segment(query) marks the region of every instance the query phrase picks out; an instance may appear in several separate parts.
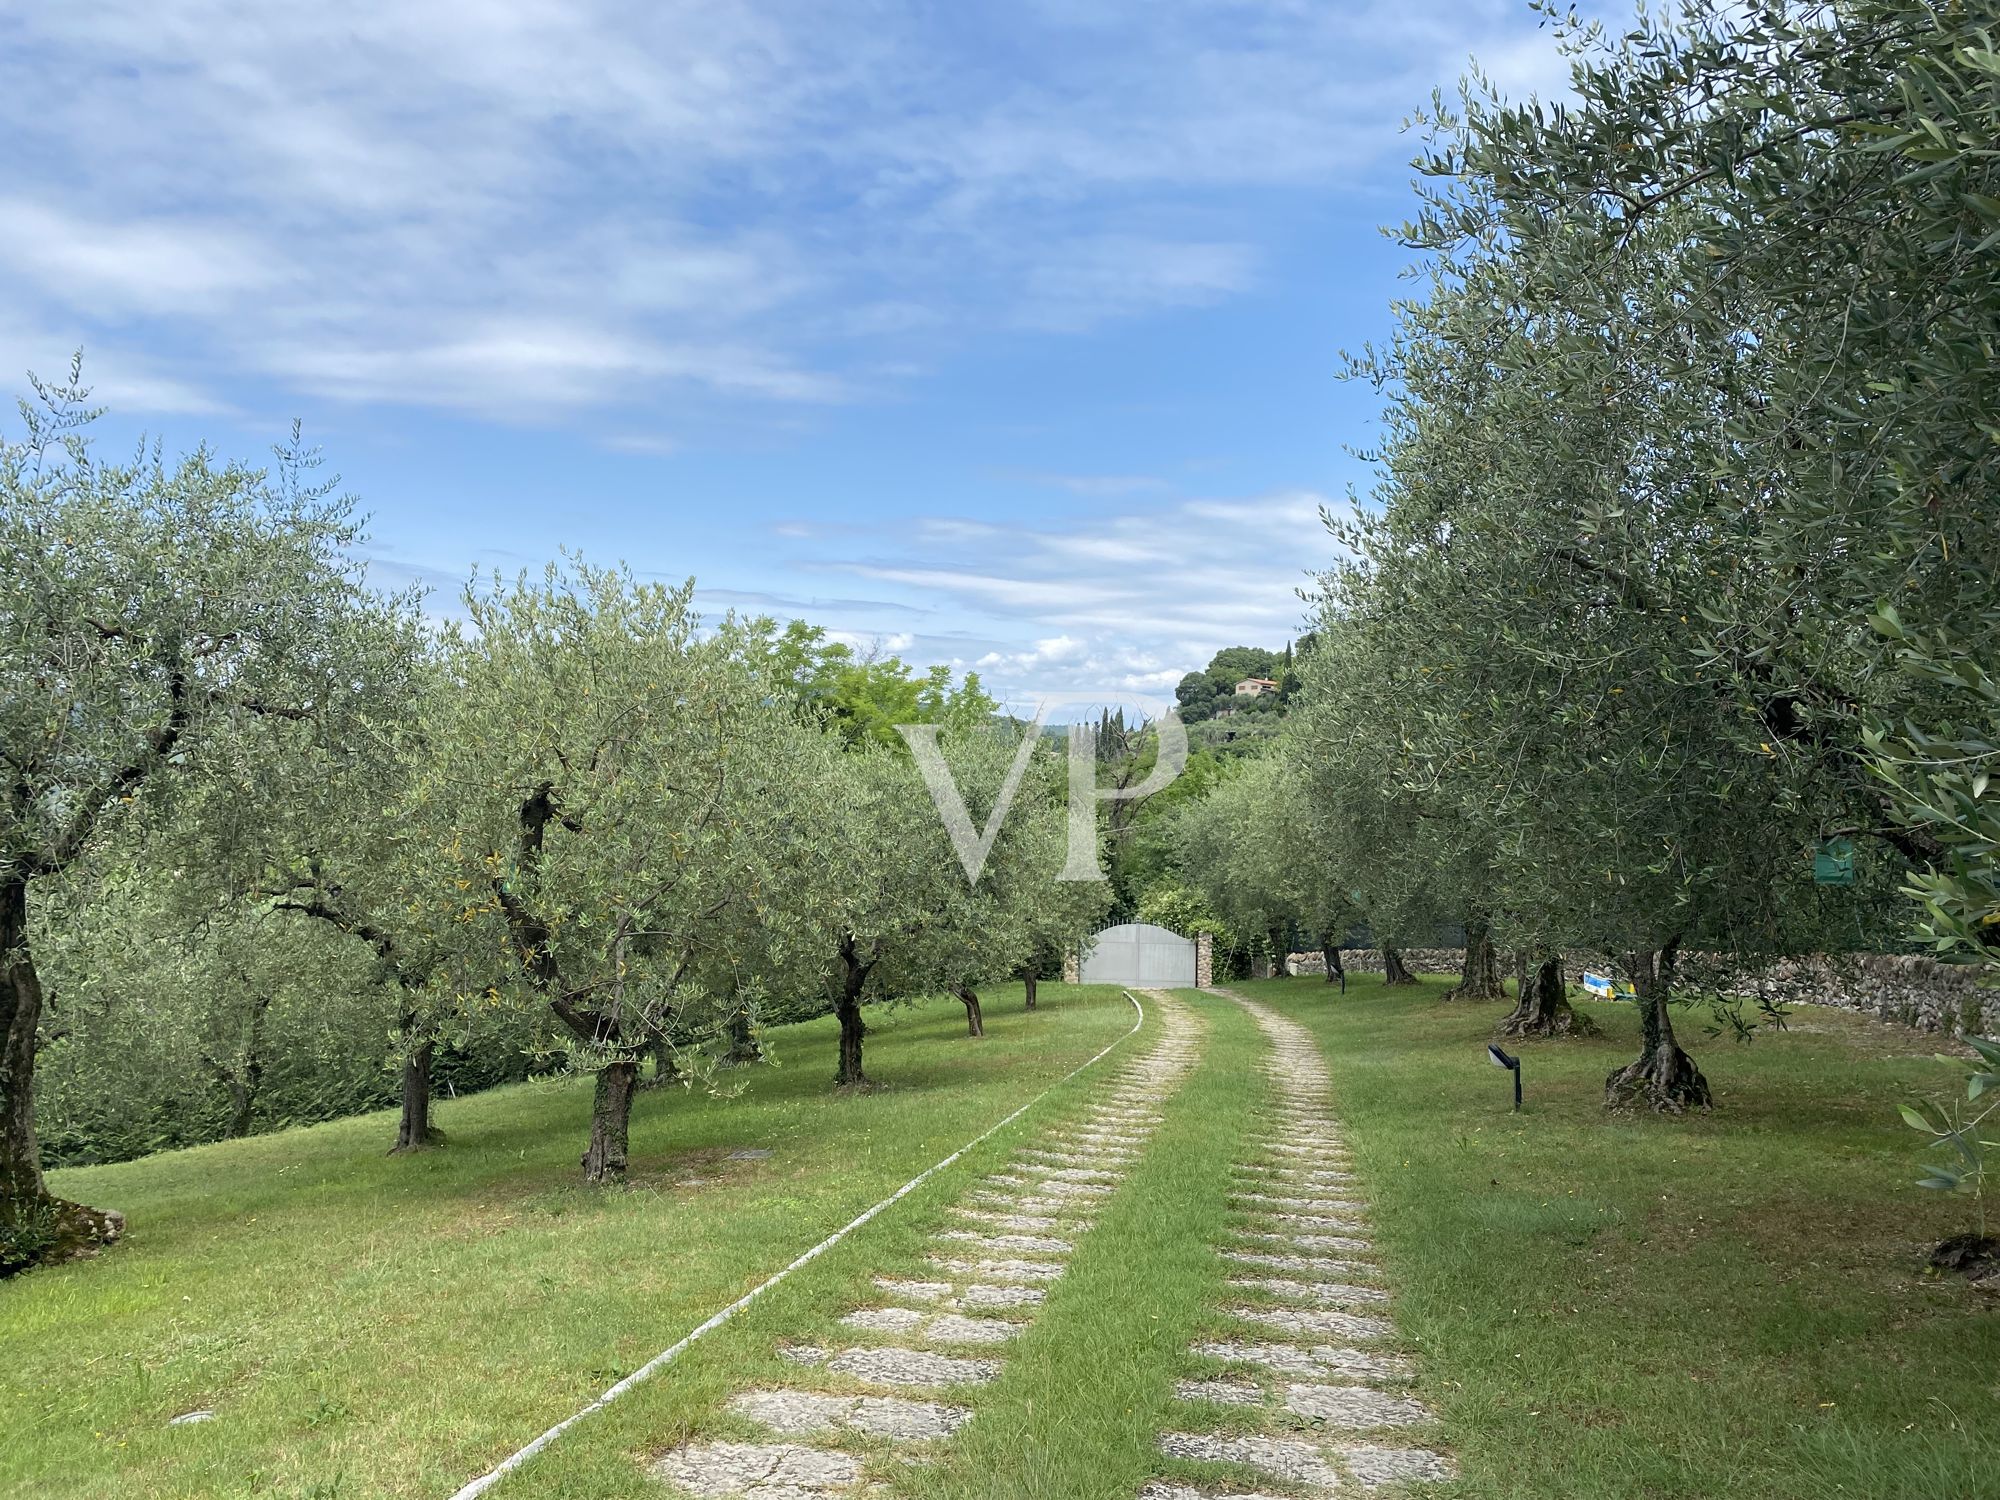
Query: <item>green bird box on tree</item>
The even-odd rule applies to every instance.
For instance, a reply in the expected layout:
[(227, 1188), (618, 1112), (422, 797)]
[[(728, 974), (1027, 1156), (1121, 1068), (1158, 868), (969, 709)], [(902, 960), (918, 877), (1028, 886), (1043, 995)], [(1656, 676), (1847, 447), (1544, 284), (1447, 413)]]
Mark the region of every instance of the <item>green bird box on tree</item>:
[(1814, 857), (1814, 880), (1817, 885), (1850, 886), (1855, 882), (1854, 847), (1850, 838), (1835, 837), (1824, 840)]

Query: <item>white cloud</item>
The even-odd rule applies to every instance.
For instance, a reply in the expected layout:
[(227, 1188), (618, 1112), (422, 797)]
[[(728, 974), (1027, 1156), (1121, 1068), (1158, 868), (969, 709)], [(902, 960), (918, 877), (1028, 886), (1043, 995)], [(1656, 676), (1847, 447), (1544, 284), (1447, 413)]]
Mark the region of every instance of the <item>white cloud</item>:
[(216, 311), (242, 296), (268, 288), (281, 274), (270, 253), (221, 227), (160, 217), (90, 219), (17, 194), (0, 197), (0, 220), (8, 227), (0, 239), (0, 263), (53, 299), (138, 315)]
[[(720, 401), (756, 408), (847, 399), (929, 363), (939, 348), (1005, 326), (1061, 330), (1228, 298), (1254, 285), (1274, 241), (1255, 192), (1331, 188), (1402, 152), (1394, 122), (1477, 49), (1510, 81), (1559, 79), (1552, 50), (1514, 0), (1371, 0), (1349, 7), (1266, 0), (1034, 4), (999, 13), (794, 0), (452, 0), (275, 8), (249, 0), (106, 1), (21, 9), (0, 52), (0, 118), (14, 147), (1, 215), (0, 293), (25, 325), (80, 326), (91, 345), (143, 347), (168, 364), (335, 397), (632, 428), (635, 413)], [(191, 398), (155, 383), (151, 399), (185, 411)]]
[(1348, 507), (1313, 492), (1292, 490), (1257, 496), (1178, 501), (1152, 510), (1038, 525), (1004, 525), (930, 516), (876, 533), (904, 537), (903, 549), (891, 555), (858, 553), (868, 539), (850, 538), (846, 550), (821, 539), (813, 557), (796, 564), (850, 574), (909, 600), (934, 620), (959, 622), (965, 633), (993, 641), (975, 653), (932, 631), (914, 634), (913, 654), (975, 670), (1012, 708), (1025, 709), (1043, 691), (1160, 695), (1226, 645), (1278, 646), (1308, 627), (1301, 591), (1342, 553), (1321, 520), (1322, 507), (1344, 515)]

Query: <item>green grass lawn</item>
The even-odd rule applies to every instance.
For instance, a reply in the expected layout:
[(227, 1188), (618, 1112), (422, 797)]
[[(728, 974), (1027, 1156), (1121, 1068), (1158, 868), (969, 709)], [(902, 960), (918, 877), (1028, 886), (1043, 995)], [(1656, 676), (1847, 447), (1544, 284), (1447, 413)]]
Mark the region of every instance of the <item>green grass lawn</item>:
[[(446, 1104), (447, 1150), (411, 1161), (382, 1156), (394, 1123), (383, 1115), (57, 1176), (60, 1191), (130, 1213), (131, 1239), (105, 1257), (0, 1285), (0, 1494), (46, 1496), (445, 1496), (889, 1191), (1056, 1081), (1131, 1024), (1119, 992), (1046, 987), (1040, 1014), (996, 989), (985, 1042), (967, 1041), (955, 1002), (878, 1017), (869, 1069), (891, 1087), (854, 1097), (830, 1090), (831, 1028), (822, 1022), (775, 1034), (781, 1066), (748, 1071), (742, 1099), (653, 1092), (639, 1102), (630, 1188), (594, 1194), (575, 1180), (587, 1105), (580, 1083), (530, 1085)], [(1591, 1006), (1603, 1039), (1524, 1045), (1529, 1112), (1511, 1116), (1508, 1081), (1483, 1055), (1498, 1008), (1454, 1006), (1357, 978), (1344, 999), (1309, 979), (1241, 985), (1310, 1027), (1324, 1047), (1404, 1339), (1463, 1475), (1446, 1493), (1483, 1500), (1790, 1500), (1826, 1496), (1961, 1500), (2000, 1494), (2000, 1320), (1964, 1282), (1925, 1272), (1924, 1250), (1968, 1221), (1971, 1205), (1920, 1192), (1897, 1100), (1955, 1086), (1932, 1041), (1837, 1012), (1801, 1009), (1788, 1032), (1698, 1047), (1720, 1103), (1713, 1115), (1680, 1120), (1606, 1117), (1599, 1104), (1603, 1076), (1636, 1051), (1636, 1018), (1626, 1006)], [(1217, 1316), (1226, 1176), (1266, 1104), (1256, 1027), (1232, 1002), (1197, 994), (1204, 1049), (1147, 1152), (1111, 1199), (965, 1428), (918, 1468), (883, 1471), (908, 1500), (1127, 1500), (1152, 1473), (1188, 1342)], [(749, 1385), (815, 1382), (774, 1352), (782, 1341), (831, 1342), (840, 1313), (875, 1300), (874, 1274), (919, 1275), (927, 1239), (978, 1176), (1086, 1103), (1095, 1074), (1074, 1081), (509, 1479), (498, 1499), (607, 1500), (647, 1492), (646, 1461), (691, 1436), (752, 1435), (722, 1404)], [(216, 1421), (171, 1429), (169, 1417), (199, 1406)], [(739, 1146), (772, 1149), (769, 1160), (726, 1161)]]
[[(987, 1038), (970, 1041), (953, 1000), (870, 1016), (868, 1072), (886, 1088), (851, 1096), (831, 1089), (835, 1038), (829, 1021), (781, 1029), (769, 1038), (780, 1066), (745, 1070), (743, 1096), (726, 1100), (670, 1089), (640, 1096), (632, 1125), (632, 1184), (607, 1193), (584, 1188), (576, 1168), (587, 1128), (587, 1082), (525, 1084), (441, 1105), (449, 1147), (418, 1158), (386, 1158), (395, 1119), (381, 1114), (52, 1176), (57, 1192), (128, 1213), (128, 1239), (103, 1257), (0, 1282), (0, 1494), (37, 1497), (442, 1496), (571, 1411), (847, 1220), (1050, 1085), (1129, 1028), (1134, 1015), (1118, 990), (1044, 985), (1039, 1012), (1024, 1013), (1018, 985), (987, 994)], [(898, 1207), (855, 1237), (900, 1235)], [(198, 1407), (215, 1410), (215, 1421), (171, 1428), (169, 1418)], [(726, 1161), (734, 1148), (770, 1149), (767, 1160)]]
[(1235, 986), (1311, 1026), (1325, 1049), (1352, 1152), (1375, 1211), (1378, 1245), (1398, 1294), (1397, 1317), (1422, 1366), (1421, 1393), (1439, 1408), (1463, 1477), (1445, 1493), (1488, 1500), (1877, 1497), (1881, 1500), (1963, 1500), (2000, 1495), (2000, 1318), (1987, 1295), (1924, 1268), (1929, 1245), (1970, 1225), (1974, 1206), (1914, 1188), (1917, 1136), (1896, 1119), (1898, 1100), (1963, 1087), (1955, 1069), (1930, 1059), (1939, 1042), (1837, 1011), (1801, 1007), (1784, 1033), (1764, 1033), (1747, 1045), (1701, 1040), (1699, 1022), (1679, 1026), (1717, 1091), (1712, 1115), (1682, 1119), (1606, 1117), (1599, 1106), (1604, 1075), (1637, 1053), (1637, 1017), (1628, 1005), (1589, 1005), (1602, 1039), (1523, 1044), (1527, 1112), (1512, 1116), (1509, 1079), (1483, 1056), (1499, 1008), (1441, 1004), (1442, 979), (1411, 995), (1357, 976), (1344, 999), (1308, 978)]

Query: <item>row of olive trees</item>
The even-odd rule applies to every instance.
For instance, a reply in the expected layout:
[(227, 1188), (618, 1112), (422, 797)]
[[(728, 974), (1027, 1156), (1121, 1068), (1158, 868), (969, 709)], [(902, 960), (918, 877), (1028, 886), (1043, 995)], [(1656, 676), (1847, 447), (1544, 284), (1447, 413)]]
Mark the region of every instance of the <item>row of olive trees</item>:
[(76, 951), (75, 935), (107, 915), (92, 892), (141, 890), (123, 909), (218, 934), (260, 929), (259, 961), (364, 963), (385, 1003), (380, 1029), (401, 1069), (399, 1150), (429, 1146), (435, 1051), (521, 1009), (539, 1013), (595, 1087), (584, 1169), (593, 1182), (623, 1174), (632, 1099), (646, 1058), (687, 1083), (746, 1051), (766, 999), (818, 996), (840, 1016), (840, 1082), (863, 1083), (863, 1002), (949, 991), (980, 1033), (978, 983), (1018, 971), (1089, 926), (1102, 887), (1057, 884), (1064, 824), (1054, 752), (1039, 750), (978, 882), (968, 882), (910, 758), (878, 722), (907, 713), (941, 723), (944, 757), (980, 827), (1013, 756), (978, 689), (849, 659), (804, 632), (731, 619), (704, 627), (690, 593), (579, 564), (468, 590), (464, 624), (427, 627), (414, 599), (371, 592), (350, 556), (357, 530), (295, 444), (268, 473), (193, 457), (107, 465), (88, 446), (75, 382), (25, 409), (25, 438), (0, 446), (0, 537), (8, 562), (0, 588), (0, 754), (7, 774), (0, 837), (0, 1258), (20, 1264), (117, 1231), (115, 1217), (56, 1200), (44, 1186), (35, 1126), (35, 1062), (51, 1030), (41, 951)]
[(1340, 533), (1352, 559), (1322, 578), (1302, 700), (1281, 753), (1319, 830), (1318, 850), (1382, 931), (1456, 915), (1468, 931), (1464, 995), (1497, 995), (1496, 944), (1535, 955), (1536, 996), (1566, 950), (1612, 965), (1633, 983), (1643, 1023), (1642, 1055), (1607, 1080), (1607, 1100), (1673, 1110), (1709, 1102), (1708, 1083), (1674, 1033), (1673, 994), (1746, 989), (1744, 974), (1777, 954), (1896, 943), (1912, 928), (1906, 889), (1922, 900), (1921, 933), (1943, 950), (1992, 962), (2000, 953), (2000, 814), (1988, 779), (2000, 750), (1993, 640), (2000, 620), (2000, 387), (1991, 373), (2000, 324), (2000, 41), (1979, 7), (1702, 2), (1609, 37), (1558, 20), (1575, 46), (1574, 98), (1562, 109), (1510, 106), (1476, 85), (1455, 115), (1432, 118), (1424, 207), (1403, 238), (1423, 254), (1424, 294), (1399, 306), (1395, 337), (1354, 364), (1385, 396), (1377, 494)]
[[(173, 868), (145, 853), (127, 865), (79, 872), (68, 881), (38, 883), (35, 961), (51, 996), (36, 1068), (36, 1122), (43, 1163), (62, 1166), (124, 1160), (154, 1152), (377, 1110), (397, 1103), (397, 1077), (386, 1067), (399, 994), (367, 948), (333, 929), (307, 924), (231, 893), (194, 868)], [(560, 1066), (533, 1011), (511, 1009), (477, 1013), (440, 1045), (435, 1070), (438, 1093), (464, 1094)]]

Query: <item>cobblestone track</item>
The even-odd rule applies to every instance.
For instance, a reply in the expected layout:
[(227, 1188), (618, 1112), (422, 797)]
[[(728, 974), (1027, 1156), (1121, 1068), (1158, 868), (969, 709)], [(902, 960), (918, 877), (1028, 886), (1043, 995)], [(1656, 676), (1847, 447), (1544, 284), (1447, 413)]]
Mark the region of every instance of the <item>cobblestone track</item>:
[[(1410, 1365), (1398, 1355), (1359, 1347), (1394, 1335), (1367, 1225), (1330, 1101), (1330, 1076), (1309, 1032), (1270, 1007), (1218, 990), (1250, 1011), (1272, 1046), (1266, 1066), (1277, 1103), (1251, 1149), (1260, 1159), (1236, 1165), (1226, 1201), (1237, 1223), (1218, 1252), (1230, 1266), (1228, 1315), (1244, 1327), (1240, 1337), (1196, 1343), (1188, 1352), (1209, 1371), (1176, 1383), (1176, 1398), (1188, 1404), (1182, 1429), (1160, 1434), (1160, 1452), (1185, 1462), (1245, 1465), (1292, 1492), (1323, 1495), (1449, 1478), (1455, 1473), (1449, 1457), (1401, 1439), (1434, 1419), (1427, 1406), (1395, 1387), (1409, 1379)], [(1142, 1488), (1140, 1500), (1278, 1500), (1275, 1496), (1226, 1491), (1159, 1479)], [(1204, 1409), (1214, 1426), (1220, 1407), (1240, 1414), (1228, 1430), (1201, 1431)], [(1262, 1412), (1269, 1431), (1243, 1432), (1241, 1416)], [(1315, 1424), (1310, 1436), (1297, 1432), (1301, 1419)]]
[(779, 1388), (741, 1391), (727, 1403), (731, 1413), (764, 1429), (770, 1441), (684, 1444), (653, 1463), (652, 1474), (676, 1494), (763, 1500), (807, 1500), (832, 1494), (869, 1495), (868, 1460), (879, 1451), (920, 1463), (923, 1445), (973, 1420), (972, 1392), (998, 1375), (1007, 1344), (1025, 1330), (1102, 1206), (1137, 1162), (1163, 1117), (1153, 1106), (1176, 1091), (1194, 1062), (1199, 1021), (1184, 1003), (1148, 991), (1162, 1023), (1160, 1035), (1144, 1055), (1115, 1068), (1096, 1102), (1076, 1124), (1051, 1129), (1014, 1152), (1002, 1169), (981, 1179), (951, 1211), (952, 1226), (935, 1233), (923, 1278), (881, 1276), (873, 1282), (883, 1301), (845, 1313), (833, 1326), (840, 1336), (866, 1340), (846, 1347), (786, 1346), (779, 1352), (804, 1369), (823, 1371), (828, 1389)]

